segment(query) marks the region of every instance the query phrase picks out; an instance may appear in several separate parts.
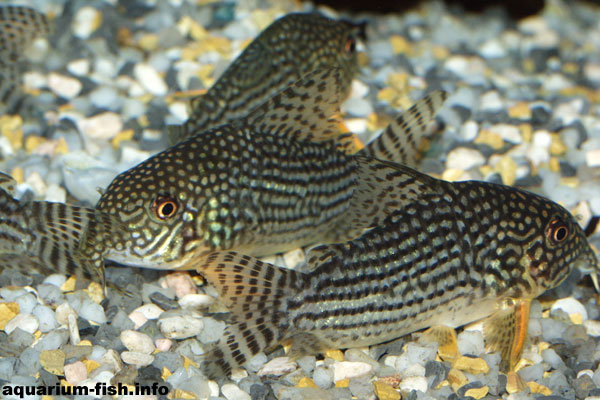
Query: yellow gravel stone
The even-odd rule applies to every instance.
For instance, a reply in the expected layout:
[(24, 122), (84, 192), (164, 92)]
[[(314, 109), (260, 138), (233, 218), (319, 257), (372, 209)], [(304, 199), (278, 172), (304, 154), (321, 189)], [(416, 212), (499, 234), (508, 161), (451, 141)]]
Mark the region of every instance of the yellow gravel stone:
[(560, 164), (559, 160), (555, 157), (551, 157), (548, 164), (549, 168), (552, 172), (559, 172), (560, 170)]
[(164, 381), (168, 380), (166, 379), (172, 375), (172, 372), (166, 367), (164, 365), (161, 371), (161, 377)]
[(56, 142), (56, 146), (54, 150), (54, 154), (56, 155), (60, 155), (67, 154), (69, 151), (68, 145), (64, 137), (60, 137)]
[(380, 381), (374, 381), (373, 383), (375, 394), (378, 400), (400, 400), (401, 396), (399, 392), (395, 390), (392, 386)]
[(500, 149), (504, 145), (504, 141), (500, 135), (496, 133), (486, 129), (482, 129), (477, 136), (474, 141), (477, 144), (485, 144), (491, 147), (496, 150)]
[(507, 380), (506, 389), (509, 394), (517, 393), (523, 391), (527, 386), (521, 377), (515, 372), (510, 371), (507, 375)]
[(34, 135), (30, 135), (26, 137), (25, 142), (25, 149), (28, 154), (31, 154), (36, 148), (49, 141), (46, 138)]
[(60, 350), (46, 350), (41, 352), (40, 357), (40, 364), (44, 369), (52, 374), (57, 375), (64, 375), (65, 353)]
[(91, 299), (95, 302), (99, 304), (104, 300), (104, 291), (103, 286), (96, 282), (91, 282), (86, 291)]
[(86, 339), (87, 340), (82, 340), (76, 345), (81, 346), (92, 346), (92, 345), (91, 341)]
[(344, 361), (344, 354), (339, 350), (328, 350), (325, 354), (325, 356), (333, 359), (337, 361)]
[(521, 132), (524, 142), (531, 142), (533, 134), (533, 129), (531, 125), (529, 124), (520, 124), (519, 128)]
[(457, 169), (451, 168), (446, 170), (445, 170), (442, 175), (442, 179), (451, 182), (459, 180), (464, 176), (465, 172), (465, 171), (461, 169)]
[(34, 340), (37, 340), (41, 337), (42, 333), (40, 330), (36, 330), (33, 335), (34, 336)]
[(253, 10), (250, 14), (250, 19), (256, 24), (257, 28), (261, 31), (265, 29), (269, 25), (273, 22), (275, 18), (278, 11), (275, 7), (272, 9), (259, 9)]
[(93, 371), (99, 367), (100, 365), (99, 363), (93, 360), (87, 359), (85, 359), (81, 362), (85, 365), (88, 375)]
[(148, 118), (145, 114), (138, 117), (137, 121), (140, 126), (140, 127), (144, 128), (148, 126), (149, 126), (149, 122)]
[(583, 318), (581, 314), (576, 312), (576, 313), (569, 314), (569, 318), (573, 324), (581, 325), (583, 322)]
[(392, 35), (389, 39), (394, 54), (409, 53), (411, 52), (412, 48), (411, 44), (403, 37), (399, 35)]
[[(5, 327), (5, 325), (17, 315), (19, 311), (17, 310), (16, 312), (7, 305), (8, 303), (0, 303), (0, 328), (2, 331)], [(12, 303), (17, 305), (17, 309), (18, 308), (18, 304), (16, 303)]]
[(472, 397), (478, 400), (484, 397), (488, 394), (489, 390), (489, 386), (484, 386), (480, 388), (472, 388), (466, 391), (464, 395), (467, 397)]
[(378, 100), (383, 101), (390, 103), (391, 103), (396, 99), (397, 95), (397, 91), (393, 88), (389, 87), (385, 87), (378, 92), (377, 97)]
[(560, 184), (563, 185), (576, 189), (579, 185), (579, 179), (576, 177), (561, 177), (560, 180)]
[(318, 387), (313, 380), (313, 379), (306, 377), (302, 377), (298, 382), (296, 386), (299, 388), (307, 388), (305, 387), (314, 388), (318, 388)]
[(10, 174), (15, 180), (17, 184), (20, 184), (24, 182), (24, 172), (22, 168), (20, 167), (15, 167), (11, 172)]
[(153, 51), (157, 49), (158, 43), (158, 37), (156, 34), (148, 33), (149, 34), (145, 34), (139, 38), (138, 44), (140, 48), (146, 51)]
[(64, 292), (71, 292), (75, 290), (76, 280), (75, 276), (70, 276), (63, 284), (60, 289)]
[(186, 370), (187, 371), (189, 369), (190, 365), (195, 367), (198, 368), (199, 366), (197, 363), (188, 358), (189, 357), (184, 356), (184, 367)]
[(525, 58), (522, 63), (522, 67), (525, 72), (529, 74), (533, 73), (535, 70), (535, 62), (533, 59), (529, 58)]
[(452, 387), (454, 391), (456, 391), (461, 387), (468, 383), (469, 382), (464, 373), (460, 370), (454, 367), (449, 370), (447, 379)]
[(17, 115), (4, 115), (0, 117), (0, 133), (8, 139), (11, 145), (15, 151), (21, 149), (23, 145), (23, 132), (22, 127), (23, 121), (21, 117)]
[(359, 52), (357, 55), (358, 62), (359, 66), (363, 67), (371, 65), (370, 64), (370, 59), (366, 52)]
[(504, 156), (498, 163), (496, 167), (501, 177), (504, 184), (507, 185), (512, 186), (516, 179), (517, 163), (509, 156)]
[(577, 74), (579, 69), (579, 67), (577, 63), (571, 62), (566, 62), (562, 64), (562, 69), (564, 73), (573, 74)]
[(441, 46), (433, 46), (432, 51), (433, 57), (439, 60), (440, 60), (448, 58), (450, 52), (447, 47)]
[(513, 106), (508, 109), (508, 113), (510, 117), (520, 119), (530, 119), (532, 115), (531, 110), (527, 102), (518, 102)]
[(461, 356), (456, 361), (453, 366), (457, 369), (473, 374), (485, 373), (489, 372), (489, 367), (485, 360), (481, 358), (476, 358)]
[(174, 393), (174, 397), (173, 398), (181, 399), (185, 399), (194, 400), (199, 398), (194, 394), (194, 393), (180, 389), (176, 389)]
[(548, 396), (552, 394), (552, 392), (549, 388), (545, 386), (532, 381), (533, 382), (527, 382), (527, 385), (530, 389), (532, 394), (536, 394), (538, 393), (543, 395)]
[(568, 149), (567, 147), (557, 134), (552, 134), (551, 136), (552, 140), (551, 142), (550, 151), (551, 155), (555, 155), (556, 156), (565, 154)]
[(349, 378), (345, 378), (345, 379), (340, 380), (335, 383), (335, 387), (342, 388), (347, 388), (349, 385)]

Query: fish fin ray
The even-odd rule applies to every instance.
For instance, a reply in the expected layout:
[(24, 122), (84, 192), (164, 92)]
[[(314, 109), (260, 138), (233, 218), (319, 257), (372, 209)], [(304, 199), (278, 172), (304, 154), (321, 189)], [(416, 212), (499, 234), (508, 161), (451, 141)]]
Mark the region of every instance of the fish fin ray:
[(301, 278), (297, 272), (277, 267), (250, 256), (243, 255), (233, 252), (215, 252), (201, 258), (197, 264), (196, 270), (217, 290), (220, 300), (231, 313), (224, 335), (211, 351), (205, 357), (202, 368), (209, 377), (228, 375), (232, 369), (243, 364), (253, 356), (279, 343), (285, 336), (288, 325), (285, 300), (296, 291), (295, 283)]
[(360, 154), (368, 155), (372, 157), (400, 163), (412, 167), (416, 167), (420, 153), (420, 146), (427, 132), (427, 128), (439, 110), (443, 105), (448, 96), (447, 92), (441, 90), (437, 90), (428, 94), (428, 95), (418, 101), (406, 111), (402, 113), (377, 137), (365, 146), (360, 152)]

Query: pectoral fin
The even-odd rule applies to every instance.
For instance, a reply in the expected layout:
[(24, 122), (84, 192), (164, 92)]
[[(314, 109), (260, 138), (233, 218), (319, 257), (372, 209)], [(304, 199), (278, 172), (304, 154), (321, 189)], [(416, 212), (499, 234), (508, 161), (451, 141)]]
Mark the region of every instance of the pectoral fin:
[(529, 319), (529, 313), (531, 300), (527, 299), (508, 299), (500, 310), (487, 319), (484, 323), (484, 336), (486, 343), (486, 347), (488, 351), (498, 351), (502, 359), (500, 366), (503, 371), (513, 371), (521, 356), (527, 336)]

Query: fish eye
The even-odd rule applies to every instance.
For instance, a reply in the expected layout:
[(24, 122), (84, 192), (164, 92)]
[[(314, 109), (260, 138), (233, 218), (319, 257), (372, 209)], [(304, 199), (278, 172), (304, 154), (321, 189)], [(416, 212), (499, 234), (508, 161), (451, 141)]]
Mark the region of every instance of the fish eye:
[(159, 195), (154, 201), (152, 205), (152, 209), (156, 217), (163, 220), (167, 219), (173, 216), (176, 212), (178, 208), (178, 204), (175, 198), (171, 196), (167, 195)]
[(553, 243), (557, 244), (563, 241), (567, 238), (569, 233), (569, 229), (567, 225), (563, 221), (559, 219), (554, 219), (549, 225), (546, 232), (547, 236)]
[(344, 45), (344, 52), (347, 54), (352, 54), (355, 52), (356, 48), (356, 42), (354, 38), (350, 37), (348, 37)]

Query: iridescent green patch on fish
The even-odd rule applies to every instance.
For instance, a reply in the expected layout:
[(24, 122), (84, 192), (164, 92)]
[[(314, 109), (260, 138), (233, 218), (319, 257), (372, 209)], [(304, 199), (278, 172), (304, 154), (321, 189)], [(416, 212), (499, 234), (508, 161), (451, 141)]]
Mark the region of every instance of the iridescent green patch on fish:
[(345, 97), (358, 70), (356, 43), (358, 39), (365, 39), (365, 24), (355, 24), (348, 21), (331, 19), (316, 13), (292, 13), (284, 16), (274, 22), (255, 38), (205, 94), (191, 99), (191, 115), (181, 130), (170, 131), (171, 144), (177, 143), (189, 137), (248, 115), (251, 111), (288, 86), (310, 72), (326, 67), (339, 67), (342, 72), (339, 84)]
[(0, 10), (0, 102), (4, 104), (9, 112), (15, 111), (20, 105), (22, 94), (19, 87), (21, 76), (19, 69), (19, 62), (22, 58), (23, 52), (33, 41), (37, 36), (47, 36), (50, 31), (49, 22), (46, 16), (35, 9), (19, 5), (1, 5)]
[[(206, 357), (205, 369), (210, 376), (221, 375), (242, 364), (260, 351), (264, 351), (285, 340), (298, 338), (304, 348), (294, 349), (293, 354), (320, 352), (329, 348), (359, 347), (384, 342), (428, 327), (443, 325), (457, 327), (492, 315), (512, 299), (530, 300), (563, 281), (575, 266), (586, 265), (598, 271), (598, 261), (582, 230), (570, 213), (561, 206), (543, 197), (507, 186), (475, 181), (448, 183), (390, 163), (388, 167), (400, 169), (422, 183), (420, 194), (410, 202), (402, 204), (378, 226), (356, 239), (345, 243), (320, 246), (309, 252), (308, 274), (272, 266), (252, 257), (232, 252), (213, 253), (199, 263), (197, 270), (218, 290), (219, 297), (231, 312), (224, 337)], [(521, 350), (509, 336), (501, 333), (490, 339), (504, 357), (512, 357)], [(507, 328), (516, 326), (518, 321), (507, 313), (497, 314), (494, 327)]]
[[(258, 256), (272, 254), (315, 243), (330, 243), (348, 240), (375, 226), (394, 208), (418, 196), (421, 186), (412, 175), (393, 169), (374, 159), (348, 153), (345, 144), (348, 136), (339, 136), (337, 115), (343, 94), (344, 71), (338, 68), (321, 70), (310, 74), (275, 96), (244, 118), (194, 137), (152, 157), (115, 178), (97, 204), (97, 209), (116, 217), (126, 225), (130, 235), (120, 249), (110, 249), (107, 259), (129, 265), (166, 269), (189, 268), (188, 260), (201, 254), (221, 249), (233, 249)], [(433, 111), (422, 115), (433, 115), (436, 107), (442, 103), (446, 93), (435, 92), (424, 101)], [(425, 118), (419, 118), (421, 125), (429, 121)], [(394, 129), (397, 134), (402, 134), (401, 129)]]

